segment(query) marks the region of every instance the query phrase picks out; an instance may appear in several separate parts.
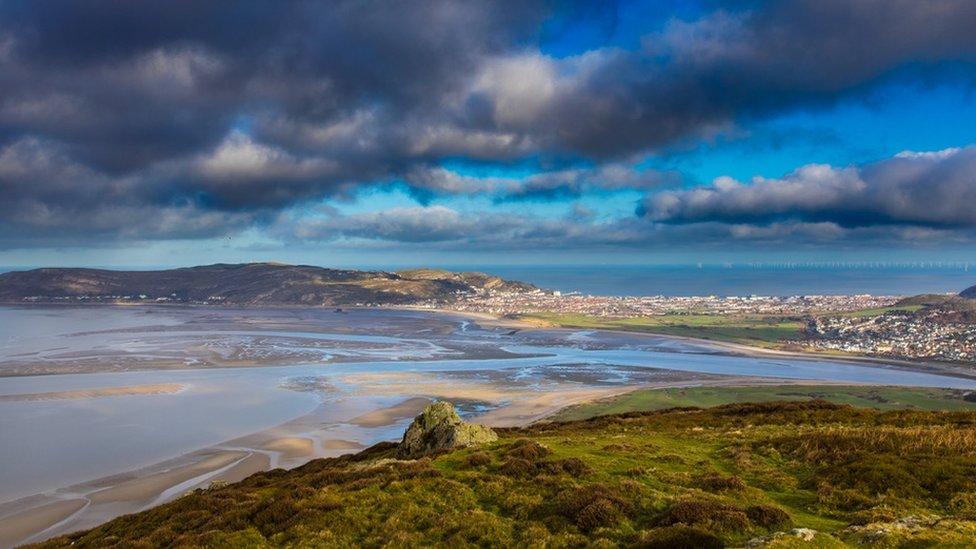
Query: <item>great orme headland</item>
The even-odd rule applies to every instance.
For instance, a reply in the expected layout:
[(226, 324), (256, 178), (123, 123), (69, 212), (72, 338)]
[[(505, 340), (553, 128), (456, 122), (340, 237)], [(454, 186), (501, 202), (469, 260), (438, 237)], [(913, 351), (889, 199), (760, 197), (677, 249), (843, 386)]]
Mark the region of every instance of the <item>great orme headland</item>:
[(602, 547), (691, 548), (973, 547), (976, 534), (976, 6), (972, 0), (401, 0), (213, 1), (0, 0), (0, 547)]

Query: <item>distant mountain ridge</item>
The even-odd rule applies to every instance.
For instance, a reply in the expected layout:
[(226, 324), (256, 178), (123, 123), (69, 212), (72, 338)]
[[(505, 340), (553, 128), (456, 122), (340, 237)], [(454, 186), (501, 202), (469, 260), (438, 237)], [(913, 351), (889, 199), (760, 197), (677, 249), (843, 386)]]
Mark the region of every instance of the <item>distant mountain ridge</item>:
[(976, 299), (976, 285), (968, 288), (958, 294), (962, 297), (972, 299)]
[(482, 273), (458, 273), (434, 269), (419, 269), (397, 272), (332, 269), (313, 266), (269, 263), (221, 264), (155, 271), (122, 271), (80, 268), (47, 268), (0, 273), (0, 303), (41, 302), (161, 302), (245, 305), (308, 305), (313, 306), (404, 305), (429, 301), (451, 302), (463, 293), (494, 292), (541, 292), (536, 286)]

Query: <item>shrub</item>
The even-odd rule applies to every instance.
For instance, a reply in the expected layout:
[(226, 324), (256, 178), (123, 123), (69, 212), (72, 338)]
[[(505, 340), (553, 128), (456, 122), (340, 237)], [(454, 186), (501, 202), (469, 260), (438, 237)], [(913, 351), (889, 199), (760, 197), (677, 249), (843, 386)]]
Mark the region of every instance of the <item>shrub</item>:
[(789, 526), (793, 523), (790, 515), (785, 511), (777, 507), (764, 504), (749, 506), (745, 512), (750, 521), (759, 526), (768, 529), (781, 529)]
[(468, 466), (473, 467), (478, 467), (487, 465), (491, 463), (491, 456), (487, 452), (479, 451), (480, 452), (475, 452), (467, 456), (466, 462)]
[(819, 504), (827, 508), (845, 511), (858, 511), (868, 509), (875, 506), (877, 503), (875, 499), (855, 490), (847, 489), (837, 489), (826, 486), (819, 488), (817, 495), (817, 500)]
[(684, 500), (673, 504), (659, 517), (658, 524), (665, 526), (679, 525), (700, 526), (723, 531), (742, 531), (748, 529), (750, 522), (745, 512), (740, 507), (710, 500)]
[(694, 484), (698, 487), (704, 490), (713, 492), (730, 491), (736, 491), (744, 489), (746, 486), (742, 479), (737, 476), (725, 476), (715, 472), (700, 475), (696, 478)]
[(696, 528), (678, 525), (655, 529), (642, 534), (636, 546), (646, 549), (720, 549), (724, 547), (724, 543), (719, 537)]
[(617, 523), (620, 518), (620, 514), (613, 502), (603, 498), (598, 498), (580, 511), (575, 518), (576, 525), (586, 533), (600, 527), (610, 526)]
[(650, 472), (647, 468), (639, 466), (635, 466), (628, 469), (625, 474), (631, 477), (638, 478), (646, 476)]
[(575, 477), (579, 477), (591, 474), (593, 471), (586, 463), (579, 458), (574, 457), (562, 460), (556, 462), (562, 471)]
[(300, 509), (290, 498), (272, 498), (257, 507), (251, 516), (251, 522), (260, 532), (266, 536), (285, 530), (290, 519), (299, 513)]
[(500, 470), (502, 474), (517, 478), (525, 478), (534, 474), (535, 470), (535, 464), (525, 459), (512, 457), (514, 458), (509, 458), (501, 465)]
[(567, 489), (556, 495), (555, 502), (555, 509), (557, 513), (573, 521), (577, 526), (586, 531), (602, 526), (607, 526), (618, 522), (622, 514), (628, 514), (632, 511), (632, 507), (628, 502), (616, 495), (607, 487), (601, 484), (593, 484), (582, 487)]
[(518, 458), (533, 461), (540, 459), (552, 453), (548, 448), (534, 441), (526, 439), (518, 439), (510, 445), (510, 449), (506, 452), (506, 456), (514, 458)]

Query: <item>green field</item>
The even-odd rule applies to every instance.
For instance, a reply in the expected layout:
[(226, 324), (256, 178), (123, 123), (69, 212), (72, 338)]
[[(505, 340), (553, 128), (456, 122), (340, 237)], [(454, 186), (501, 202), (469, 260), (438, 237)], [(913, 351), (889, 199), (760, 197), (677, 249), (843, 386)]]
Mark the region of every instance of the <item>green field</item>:
[[(501, 431), (498, 442), (415, 460), (393, 460), (394, 444), (386, 443), (348, 457), (316, 460), (294, 470), (262, 472), (235, 484), (194, 491), (170, 503), (43, 543), (47, 547), (642, 547), (652, 548), (745, 546), (752, 539), (780, 535), (765, 547), (967, 547), (976, 539), (976, 412), (887, 411), (843, 406), (820, 401), (728, 405), (707, 409), (684, 409), (599, 417), (581, 422), (549, 423)], [(796, 527), (817, 530), (805, 544), (790, 530)]]
[(923, 308), (925, 305), (896, 305), (894, 306), (880, 308), (866, 309), (855, 311), (837, 313), (837, 316), (860, 317), (870, 317), (879, 316), (886, 313), (898, 311), (901, 312), (915, 312)]
[(733, 403), (820, 399), (837, 403), (883, 410), (906, 409), (959, 411), (976, 411), (976, 403), (963, 400), (964, 392), (950, 389), (853, 386), (784, 385), (780, 386), (709, 387), (655, 389), (638, 390), (624, 395), (568, 408), (549, 418), (550, 421), (579, 420), (601, 415), (691, 406), (706, 407)]
[(571, 313), (534, 313), (521, 316), (523, 319), (566, 328), (607, 329), (640, 332), (732, 342), (764, 347), (779, 347), (782, 342), (800, 337), (805, 326), (804, 321), (794, 318), (775, 316), (747, 315), (680, 314), (627, 318), (598, 317)]

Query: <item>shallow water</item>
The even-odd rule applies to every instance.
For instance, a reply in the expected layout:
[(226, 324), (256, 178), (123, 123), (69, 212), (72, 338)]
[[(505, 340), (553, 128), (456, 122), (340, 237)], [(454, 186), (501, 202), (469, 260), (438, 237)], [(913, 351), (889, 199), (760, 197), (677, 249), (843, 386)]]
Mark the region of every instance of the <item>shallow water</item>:
[[(397, 435), (404, 422), (373, 430), (352, 429), (346, 422), (360, 411), (394, 404), (404, 398), (423, 395), (423, 382), (472, 384), (495, 388), (516, 387), (524, 391), (546, 391), (558, 387), (598, 387), (639, 385), (660, 374), (660, 369), (710, 374), (856, 382), (929, 387), (976, 388), (976, 381), (907, 370), (823, 360), (734, 356), (710, 346), (651, 336), (559, 330), (510, 333), (511, 329), (485, 329), (459, 318), (398, 311), (359, 311), (344, 315), (315, 311), (260, 311), (116, 307), (0, 309), (0, 371), (71, 362), (70, 356), (80, 357), (93, 373), (0, 377), (0, 502), (134, 469), (271, 427), (319, 409), (319, 428), (357, 436), (364, 445)], [(152, 385), (162, 383), (180, 383), (184, 388), (175, 393), (11, 401), (13, 395)], [(235, 357), (241, 346), (249, 347), (246, 357), (264, 356), (280, 366), (229, 367), (207, 342), (220, 342)], [(360, 385), (361, 375), (411, 374), (422, 383), (400, 386)], [(207, 364), (211, 367), (125, 371), (98, 371), (122, 368), (153, 368), (155, 359), (175, 354), (187, 364)], [(286, 364), (292, 356), (314, 359)]]

